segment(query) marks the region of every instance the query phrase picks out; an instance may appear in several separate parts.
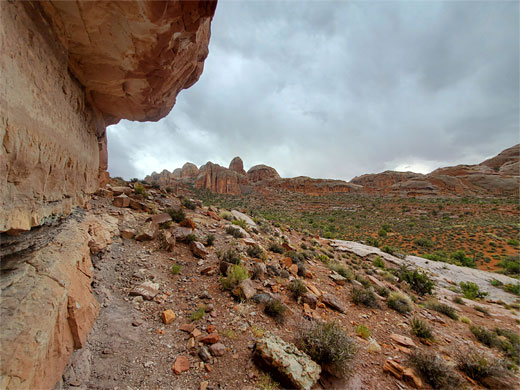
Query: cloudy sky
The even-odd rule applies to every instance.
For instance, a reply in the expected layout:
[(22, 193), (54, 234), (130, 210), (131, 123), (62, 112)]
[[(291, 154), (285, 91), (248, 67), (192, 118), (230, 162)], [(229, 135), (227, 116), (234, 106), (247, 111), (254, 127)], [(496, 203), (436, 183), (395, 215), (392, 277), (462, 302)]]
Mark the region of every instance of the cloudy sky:
[(212, 25), (211, 43), (203, 74), (195, 85), (179, 94), (176, 105), (168, 116), (156, 123), (122, 122), (108, 129), (109, 169), (112, 176), (143, 177), (153, 171), (172, 170), (189, 160), (199, 166), (209, 161), (227, 166), (234, 156), (241, 156), (246, 169), (261, 163), (275, 167), (283, 177), (306, 176), (348, 180), (357, 175), (390, 169), (428, 172), (438, 167), (464, 163), (477, 163), (519, 142), (519, 3), (515, 1), (378, 1), (347, 2), (343, 1), (219, 1)]

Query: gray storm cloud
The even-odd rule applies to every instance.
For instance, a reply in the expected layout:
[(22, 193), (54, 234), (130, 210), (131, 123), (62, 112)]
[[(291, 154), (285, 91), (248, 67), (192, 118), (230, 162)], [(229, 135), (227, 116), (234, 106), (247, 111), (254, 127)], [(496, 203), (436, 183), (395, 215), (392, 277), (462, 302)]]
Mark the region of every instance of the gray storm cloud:
[(141, 177), (153, 171), (172, 170), (187, 161), (200, 165), (209, 160), (226, 166), (234, 156), (242, 156), (246, 167), (261, 163), (273, 166), (285, 177), (304, 175), (315, 177), (349, 179), (357, 175), (391, 169), (427, 171), (443, 166), (461, 163), (477, 163), (519, 142), (519, 2), (276, 2), (220, 1), (212, 25), (212, 37), (203, 75), (195, 85), (178, 96), (176, 106), (167, 117), (156, 123), (123, 122), (108, 129), (109, 169), (112, 176)]

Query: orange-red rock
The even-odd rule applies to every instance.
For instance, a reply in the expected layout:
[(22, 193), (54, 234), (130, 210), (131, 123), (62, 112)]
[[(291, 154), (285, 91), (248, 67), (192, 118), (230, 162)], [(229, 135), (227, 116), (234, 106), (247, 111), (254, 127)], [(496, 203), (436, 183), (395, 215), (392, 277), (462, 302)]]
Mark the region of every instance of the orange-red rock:
[(162, 320), (164, 324), (169, 324), (175, 320), (176, 316), (174, 312), (170, 309), (166, 310), (161, 313), (161, 320)]
[(196, 229), (196, 225), (194, 221), (190, 218), (186, 218), (178, 225), (182, 227), (191, 228), (192, 230)]
[(178, 375), (190, 369), (190, 364), (189, 359), (185, 356), (181, 355), (176, 358), (176, 359), (172, 367), (173, 372)]
[(205, 344), (213, 344), (218, 342), (219, 341), (219, 337), (218, 333), (214, 332), (211, 333), (201, 338), (199, 341)]

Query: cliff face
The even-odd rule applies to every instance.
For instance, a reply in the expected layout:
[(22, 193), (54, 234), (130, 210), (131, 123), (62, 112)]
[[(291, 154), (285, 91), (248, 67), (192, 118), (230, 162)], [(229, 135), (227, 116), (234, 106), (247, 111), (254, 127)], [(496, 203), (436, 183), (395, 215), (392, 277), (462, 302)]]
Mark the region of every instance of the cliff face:
[(247, 177), (230, 169), (209, 162), (200, 167), (199, 174), (194, 183), (195, 187), (199, 189), (207, 189), (213, 192), (224, 194), (233, 194), (237, 195), (242, 193), (241, 188), (242, 185), (247, 185), (248, 181)]
[(278, 172), (274, 168), (261, 164), (260, 165), (256, 165), (250, 168), (247, 173), (247, 176), (250, 182), (253, 183), (269, 179), (280, 179)]
[(192, 85), (200, 76), (208, 50), (210, 23), (216, 7), (216, 1), (116, 1), (70, 1), (22, 2), (0, 2), (0, 36), (2, 56), (0, 62), (0, 135), (3, 147), (0, 157), (0, 232), (26, 230), (38, 225), (47, 217), (54, 214), (67, 214), (73, 206), (82, 205), (88, 195), (98, 187), (98, 177), (102, 185), (107, 182), (106, 126), (117, 122), (122, 118), (134, 120), (159, 120), (171, 110), (179, 91)]

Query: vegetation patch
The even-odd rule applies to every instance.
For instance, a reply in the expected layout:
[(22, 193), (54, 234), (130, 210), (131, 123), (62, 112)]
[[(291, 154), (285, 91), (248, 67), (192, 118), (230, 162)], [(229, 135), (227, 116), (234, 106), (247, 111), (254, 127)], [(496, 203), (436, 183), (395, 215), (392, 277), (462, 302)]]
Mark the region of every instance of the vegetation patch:
[(179, 223), (184, 221), (186, 217), (186, 216), (185, 212), (181, 209), (182, 208), (176, 209), (169, 208), (165, 211), (169, 214), (173, 221)]
[(372, 288), (368, 288), (354, 288), (352, 292), (352, 301), (357, 305), (361, 304), (369, 307), (376, 308), (380, 308), (380, 303)]
[(425, 306), (429, 309), (434, 310), (443, 314), (454, 320), (458, 320), (458, 316), (455, 308), (451, 306), (437, 301), (438, 300), (431, 299), (425, 303)]
[(478, 298), (478, 299), (486, 297), (489, 294), (486, 292), (480, 292), (479, 287), (476, 283), (472, 282), (460, 282), (460, 284), (459, 285), (462, 291), (465, 298), (474, 300)]
[(403, 264), (398, 271), (397, 274), (399, 281), (404, 281), (408, 283), (412, 289), (422, 296), (426, 294), (431, 294), (435, 284), (425, 272), (419, 272), (416, 268), (412, 271)]
[(349, 371), (352, 361), (356, 354), (358, 349), (354, 339), (348, 336), (338, 323), (334, 322), (315, 322), (306, 328), (302, 329), (297, 343), (299, 348), (305, 352), (315, 361), (332, 374), (338, 377), (345, 377)]
[(303, 282), (299, 279), (293, 279), (289, 284), (289, 289), (295, 298), (296, 299), (303, 295), (307, 292), (307, 288)]
[(389, 293), (387, 300), (387, 306), (397, 311), (402, 314), (409, 313), (412, 309), (412, 303), (408, 297), (400, 293), (396, 292)]
[(233, 264), (229, 269), (226, 277), (221, 278), (221, 283), (222, 287), (226, 290), (233, 290), (241, 281), (246, 279), (249, 277), (247, 269), (237, 264)]
[(429, 384), (435, 389), (447, 390), (450, 389), (458, 389), (462, 387), (464, 383), (464, 381), (460, 375), (456, 372), (453, 366), (449, 364), (442, 358), (434, 352), (415, 350), (410, 356), (410, 362), (424, 377)]
[(205, 306), (203, 305), (199, 306), (197, 309), (190, 314), (190, 317), (191, 321), (197, 321), (203, 318), (206, 312), (205, 310)]
[(424, 321), (418, 318), (413, 317), (411, 321), (411, 327), (414, 334), (418, 337), (426, 340), (433, 341), (434, 339), (432, 328)]

